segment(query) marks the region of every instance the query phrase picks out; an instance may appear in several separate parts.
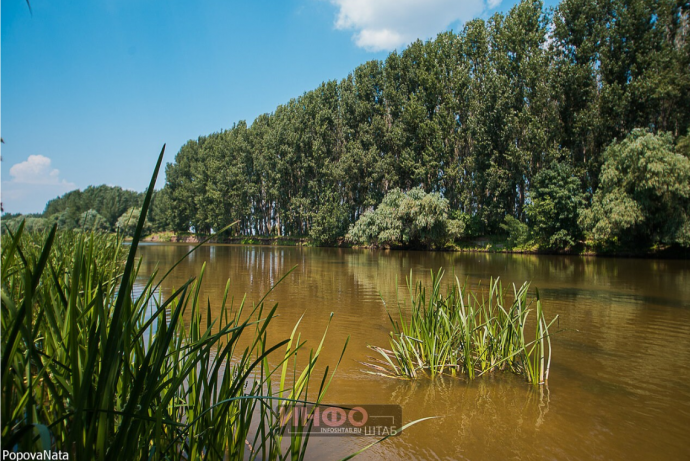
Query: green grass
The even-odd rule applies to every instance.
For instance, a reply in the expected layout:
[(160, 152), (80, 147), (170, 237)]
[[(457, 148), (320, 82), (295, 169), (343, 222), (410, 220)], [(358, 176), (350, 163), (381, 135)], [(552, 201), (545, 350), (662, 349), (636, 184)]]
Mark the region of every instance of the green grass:
[[(507, 305), (501, 282), (497, 279), (490, 282), (488, 293), (477, 294), (470, 292), (457, 280), (442, 294), (443, 273), (440, 269), (437, 274), (432, 273), (431, 286), (429, 290), (421, 283), (415, 284), (410, 276), (407, 282), (411, 306), (411, 317), (407, 319), (402, 307), (398, 302), (398, 320), (389, 316), (393, 329), (390, 340), (390, 349), (369, 346), (380, 355), (367, 364), (371, 373), (389, 377), (411, 379), (426, 376), (432, 378), (440, 375), (463, 376), (470, 379), (500, 370), (508, 370), (522, 375), (534, 385), (547, 383), (551, 359), (551, 346), (549, 330), (558, 317), (547, 323), (537, 291), (535, 308), (527, 299), (529, 285), (525, 283), (518, 290), (513, 284), (513, 294), (511, 303)], [(528, 324), (534, 311), (534, 340), (528, 340)]]
[[(290, 337), (275, 343), (268, 340), (266, 329), (276, 314), (277, 304), (267, 309), (262, 300), (250, 307), (244, 301), (234, 306), (228, 284), (222, 304), (213, 310), (221, 315), (213, 320), (209, 303), (204, 304), (199, 291), (203, 273), (179, 287), (165, 300), (160, 294), (161, 277), (154, 273), (135, 291), (139, 265), (135, 257), (151, 196), (149, 191), (129, 251), (124, 248), (120, 236), (74, 232), (25, 233), (23, 224), (2, 239), (2, 364), (2, 450), (23, 451), (61, 450), (70, 454), (70, 459), (116, 460), (121, 459), (303, 459), (309, 437), (285, 436), (286, 426), (281, 426), (278, 411), (308, 401), (315, 404), (324, 396), (333, 375), (327, 368), (314, 390), (314, 370), (324, 342), (297, 362), (297, 353), (305, 348), (295, 330)], [(162, 151), (148, 191), (152, 190), (162, 159)], [(268, 356), (278, 354), (278, 365), (269, 365)]]

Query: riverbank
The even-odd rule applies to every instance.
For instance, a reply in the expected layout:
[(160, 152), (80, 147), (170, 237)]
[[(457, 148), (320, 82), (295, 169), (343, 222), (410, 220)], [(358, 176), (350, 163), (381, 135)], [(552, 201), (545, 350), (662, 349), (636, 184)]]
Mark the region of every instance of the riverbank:
[[(517, 246), (511, 246), (506, 236), (489, 236), (450, 243), (441, 248), (414, 248), (392, 245), (387, 245), (378, 247), (372, 246), (353, 245), (341, 239), (333, 245), (318, 244), (308, 237), (260, 236), (235, 236), (237, 237), (211, 238), (208, 243), (247, 245), (288, 246), (311, 246), (366, 249), (405, 250), (493, 253), (546, 255), (567, 255), (613, 257), (679, 259), (690, 259), (690, 249), (674, 246), (653, 246), (645, 248), (620, 247), (614, 248), (599, 248), (586, 242), (566, 250), (557, 250), (541, 248), (537, 244)], [(149, 235), (141, 241), (156, 243), (198, 243), (206, 237), (190, 233), (161, 232)]]
[[(273, 236), (239, 236), (235, 237), (212, 237), (208, 243), (234, 244), (245, 245), (262, 245), (285, 246), (314, 246), (312, 240), (308, 238)], [(193, 233), (184, 233), (162, 232), (152, 234), (141, 240), (145, 242), (160, 243), (198, 243), (209, 236), (198, 235)]]
[(458, 242), (451, 244), (452, 248), (445, 251), (472, 252), (518, 254), (545, 255), (563, 255), (586, 256), (631, 258), (685, 259), (690, 259), (690, 249), (674, 246), (654, 246), (646, 248), (619, 247), (615, 248), (600, 248), (585, 242), (573, 248), (556, 250), (547, 248), (541, 248), (537, 245), (512, 247), (504, 240), (494, 240), (488, 239), (484, 241), (476, 241)]

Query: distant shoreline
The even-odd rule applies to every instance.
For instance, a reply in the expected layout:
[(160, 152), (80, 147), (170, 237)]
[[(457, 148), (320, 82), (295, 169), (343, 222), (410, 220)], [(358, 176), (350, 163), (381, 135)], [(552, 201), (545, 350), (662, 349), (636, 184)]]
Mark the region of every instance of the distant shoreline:
[[(390, 245), (377, 246), (354, 245), (341, 240), (334, 244), (315, 244), (313, 240), (307, 237), (257, 236), (240, 236), (220, 239), (211, 238), (208, 243), (213, 244), (252, 245), (289, 247), (300, 246), (331, 248), (342, 248), (382, 250), (432, 251), (445, 252), (510, 254), (602, 257), (676, 259), (690, 259), (690, 249), (672, 247), (637, 249), (624, 248), (612, 250), (598, 251), (590, 247), (584, 246), (578, 249), (567, 251), (563, 250), (557, 251), (535, 247), (527, 248), (509, 248), (505, 239), (498, 236), (492, 236), (449, 244), (442, 248), (419, 248)], [(153, 234), (142, 239), (142, 242), (153, 243), (198, 243), (206, 237), (193, 234), (176, 234), (167, 232), (165, 233)]]

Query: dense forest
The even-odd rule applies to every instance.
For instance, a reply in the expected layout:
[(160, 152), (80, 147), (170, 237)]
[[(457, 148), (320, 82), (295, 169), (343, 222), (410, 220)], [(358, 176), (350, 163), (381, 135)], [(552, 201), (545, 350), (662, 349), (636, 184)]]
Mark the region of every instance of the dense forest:
[(3, 216), (3, 223), (12, 227), (17, 226), (20, 219), (25, 219), (27, 230), (43, 230), (57, 223), (61, 228), (68, 229), (82, 228), (87, 230), (104, 231), (115, 231), (118, 227), (118, 222), (129, 222), (128, 216), (134, 213), (138, 219), (138, 211), (143, 202), (144, 194), (111, 186), (102, 185), (97, 187), (90, 186), (83, 191), (77, 190), (69, 192), (48, 202), (42, 215), (7, 215)]
[[(372, 215), (390, 193), (413, 209), (423, 200), (439, 214), (432, 235), (453, 239), (503, 233), (516, 245), (531, 241), (548, 248), (568, 248), (586, 239), (603, 244), (677, 244), (690, 247), (690, 141), (690, 3), (686, 0), (565, 0), (554, 10), (545, 10), (541, 2), (524, 0), (504, 15), (470, 21), (458, 32), (441, 33), (435, 40), (411, 43), (404, 51), (391, 53), (385, 61), (366, 61), (341, 81), (329, 81), (248, 124), (242, 120), (229, 129), (187, 142), (166, 169), (166, 183), (154, 201), (151, 219), (153, 229), (210, 233), (238, 220), (233, 232), (243, 235), (307, 236), (326, 245), (347, 236), (352, 242), (406, 243), (406, 223), (371, 232), (354, 225), (362, 217), (371, 224), (404, 219), (397, 205), (387, 207), (391, 216)], [(112, 228), (134, 202), (118, 203), (117, 211), (94, 208)], [(66, 210), (64, 197), (48, 204), (45, 215)], [(423, 231), (408, 238), (429, 244)]]

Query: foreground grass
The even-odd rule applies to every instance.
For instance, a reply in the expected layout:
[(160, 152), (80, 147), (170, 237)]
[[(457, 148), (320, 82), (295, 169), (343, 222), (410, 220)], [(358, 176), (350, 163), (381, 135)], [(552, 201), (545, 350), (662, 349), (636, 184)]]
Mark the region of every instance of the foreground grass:
[[(251, 307), (228, 305), (229, 281), (216, 319), (212, 319), (210, 302), (204, 306), (199, 293), (204, 270), (163, 300), (158, 287), (181, 260), (159, 279), (155, 272), (140, 286), (136, 284), (139, 267), (135, 257), (166, 146), (162, 147), (128, 252), (123, 248), (121, 236), (70, 231), (58, 233), (56, 225), (47, 233), (24, 233), (24, 222), (13, 232), (8, 229), (2, 238), (1, 270), (1, 369), (2, 375), (1, 438), (2, 450), (27, 452), (62, 451), (71, 459), (128, 460), (304, 459), (310, 432), (285, 424), (281, 417), (303, 404), (318, 404), (324, 396), (343, 354), (330, 375), (328, 366), (318, 381), (313, 373), (326, 337), (298, 363), (296, 354), (304, 348), (295, 326), (290, 337), (274, 344), (265, 333), (278, 307), (264, 308), (263, 298)], [(350, 455), (346, 460), (389, 438), (390, 434)], [(268, 356), (278, 355), (278, 363), (270, 366)], [(401, 431), (429, 417), (402, 425)]]
[[(20, 230), (2, 241), (2, 449), (23, 451), (62, 450), (79, 459), (276, 459), (284, 457), (303, 457), (307, 439), (295, 437), (282, 440), (286, 427), (280, 426), (277, 412), (280, 405), (289, 407), (308, 399), (318, 402), (329, 385), (325, 376), (317, 389), (308, 396), (310, 380), (322, 346), (309, 354), (309, 361), (300, 372), (291, 360), (303, 346), (295, 336), (270, 345), (265, 332), (277, 308), (265, 309), (261, 302), (249, 310), (244, 304), (228, 307), (224, 298), (219, 319), (211, 321), (210, 306), (203, 306), (198, 292), (204, 270), (197, 280), (190, 280), (164, 301), (157, 295), (154, 273), (137, 295), (133, 293), (138, 268), (133, 263), (134, 247), (123, 265), (124, 250), (117, 236), (67, 232), (26, 235)], [(279, 349), (282, 360), (278, 366), (270, 367), (266, 356)], [(186, 326), (184, 317), (192, 319)]]
[[(430, 291), (420, 283), (414, 284), (410, 275), (408, 286), (411, 305), (411, 317), (407, 321), (402, 308), (398, 303), (399, 319), (395, 320), (389, 315), (393, 330), (390, 341), (390, 349), (369, 346), (382, 357), (365, 364), (377, 375), (400, 378), (434, 377), (444, 374), (455, 376), (462, 375), (470, 379), (499, 370), (508, 370), (522, 375), (533, 385), (545, 384), (548, 380), (551, 357), (551, 346), (549, 330), (558, 317), (547, 323), (537, 291), (536, 309), (532, 309), (527, 298), (529, 284), (525, 283), (518, 289), (513, 285), (513, 301), (507, 306), (501, 282), (497, 279), (490, 282), (488, 296), (471, 293), (456, 280), (443, 295), (441, 290), (443, 273), (440, 269), (437, 274), (432, 274)], [(528, 339), (527, 327), (530, 313), (534, 311), (535, 315), (533, 341)]]
[[(141, 218), (127, 253), (119, 236), (70, 232), (24, 233), (24, 225), (2, 237), (2, 278), (2, 343), (2, 450), (32, 452), (55, 449), (68, 453), (71, 459), (127, 460), (250, 459), (303, 459), (309, 436), (285, 436), (288, 427), (280, 424), (279, 407), (285, 411), (305, 401), (319, 402), (330, 384), (328, 367), (316, 390), (309, 388), (324, 340), (298, 369), (295, 356), (304, 346), (294, 334), (278, 343), (269, 342), (266, 331), (278, 307), (264, 308), (263, 299), (252, 307), (227, 305), (227, 288), (218, 319), (212, 320), (210, 305), (203, 306), (199, 288), (203, 274), (180, 287), (165, 300), (161, 299), (157, 274), (152, 274), (141, 289), (134, 289), (139, 267), (135, 257), (144, 222)], [(266, 358), (274, 352), (280, 355), (279, 363), (272, 367)], [(162, 151), (148, 191), (152, 191), (163, 156)], [(141, 214), (144, 218), (152, 195), (147, 193)]]

